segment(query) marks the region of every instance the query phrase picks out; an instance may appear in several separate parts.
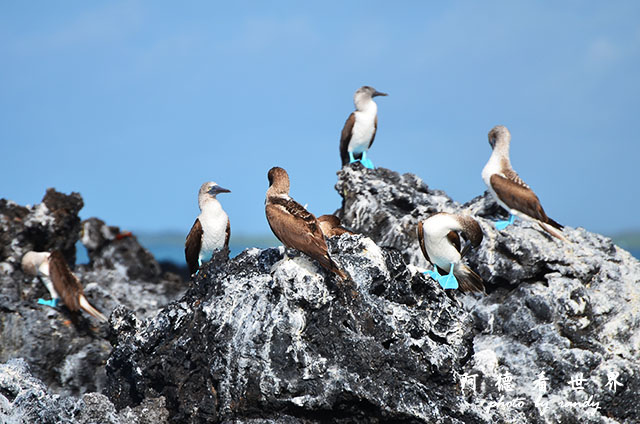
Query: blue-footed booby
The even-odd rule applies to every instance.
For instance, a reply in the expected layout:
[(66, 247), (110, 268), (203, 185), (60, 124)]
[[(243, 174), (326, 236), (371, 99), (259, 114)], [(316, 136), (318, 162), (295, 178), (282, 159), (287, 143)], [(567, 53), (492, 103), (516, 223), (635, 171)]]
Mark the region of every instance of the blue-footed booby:
[(201, 212), (195, 221), (189, 233), (186, 238), (185, 247), (185, 256), (189, 269), (190, 275), (196, 273), (203, 262), (210, 260), (215, 249), (228, 248), (230, 236), (230, 222), (228, 217), (216, 197), (220, 193), (228, 193), (231, 191), (221, 187), (214, 182), (206, 182), (200, 187), (198, 197), (198, 204)]
[(322, 231), (326, 238), (329, 238), (342, 235), (343, 234), (353, 234), (353, 233), (341, 226), (341, 219), (334, 215), (322, 215), (317, 218), (319, 224)]
[(373, 97), (380, 96), (387, 96), (386, 93), (379, 92), (375, 89), (369, 86), (363, 86), (356, 91), (354, 95), (354, 103), (356, 110), (350, 114), (342, 130), (340, 144), (340, 151), (342, 166), (360, 160), (365, 167), (373, 169), (373, 164), (367, 156), (367, 152), (373, 143), (377, 129), (377, 104), (373, 101)]
[(22, 268), (25, 273), (32, 276), (40, 276), (51, 295), (53, 302), (39, 302), (52, 306), (56, 306), (60, 297), (68, 309), (74, 312), (82, 309), (97, 319), (104, 322), (108, 319), (90, 304), (83, 293), (83, 287), (80, 281), (71, 271), (61, 252), (55, 250), (51, 252), (39, 252), (31, 251), (26, 253), (22, 259)]
[[(459, 288), (463, 291), (471, 291), (484, 292), (484, 285), (481, 277), (461, 261), (471, 246), (476, 247), (480, 244), (483, 238), (483, 233), (478, 223), (469, 216), (446, 213), (435, 213), (425, 220), (418, 223), (418, 239), (422, 252), (426, 259), (434, 265), (434, 270), (427, 272), (446, 289)], [(461, 242), (458, 232), (462, 233), (466, 243), (461, 250)]]
[(268, 173), (269, 187), (266, 194), (265, 209), (266, 217), (273, 234), (287, 247), (297, 249), (320, 263), (320, 265), (329, 271), (335, 273), (341, 280), (347, 280), (348, 277), (329, 256), (327, 245), (319, 223), (315, 216), (289, 196), (289, 178), (287, 172), (281, 167), (272, 167)]
[(505, 126), (499, 125), (491, 129), (488, 135), (489, 143), (493, 150), (492, 155), (482, 171), (482, 177), (490, 192), (498, 203), (511, 214), (509, 220), (496, 222), (496, 228), (500, 230), (512, 223), (514, 216), (524, 219), (537, 222), (541, 228), (556, 238), (566, 241), (565, 237), (558, 230), (562, 230), (563, 226), (547, 216), (536, 195), (511, 167), (509, 152), (511, 134)]

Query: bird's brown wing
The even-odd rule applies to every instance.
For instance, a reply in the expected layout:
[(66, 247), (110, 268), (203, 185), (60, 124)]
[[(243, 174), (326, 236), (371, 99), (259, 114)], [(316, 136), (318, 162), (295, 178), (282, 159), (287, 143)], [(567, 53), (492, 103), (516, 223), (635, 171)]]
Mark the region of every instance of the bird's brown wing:
[(349, 159), (348, 148), (352, 135), (352, 131), (355, 121), (355, 113), (351, 113), (346, 121), (344, 126), (342, 130), (340, 142), (340, 154), (342, 163), (342, 167), (343, 166), (349, 163), (350, 157)]
[(533, 218), (546, 223), (548, 219), (542, 207), (538, 198), (532, 190), (526, 186), (497, 174), (493, 174), (490, 178), (490, 183), (500, 200), (506, 204), (509, 208), (517, 210)]
[(292, 199), (270, 198), (267, 203), (265, 210), (268, 222), (274, 234), (285, 246), (297, 249), (319, 262), (324, 268), (337, 274), (342, 278), (346, 278), (346, 276), (329, 256), (325, 238), (314, 215)]
[(458, 233), (454, 231), (450, 231), (447, 235), (448, 240), (456, 249), (459, 253), (461, 250), (461, 242), (460, 237)]
[(458, 215), (457, 219), (460, 224), (462, 228), (462, 234), (464, 235), (465, 243), (461, 251), (459, 246), (458, 248), (462, 258), (466, 255), (472, 246), (475, 247), (479, 246), (483, 239), (483, 234), (482, 230), (480, 226), (476, 220), (469, 216), (462, 215)]
[(62, 299), (67, 308), (72, 311), (76, 311), (80, 309), (79, 296), (83, 294), (83, 289), (82, 285), (76, 276), (71, 271), (61, 252), (54, 250), (49, 257), (49, 274), (54, 287), (56, 291)]
[(501, 166), (505, 177), (509, 180), (516, 184), (526, 188), (530, 189), (529, 185), (527, 185), (517, 173), (516, 171), (511, 168), (507, 159), (503, 158), (501, 161)]
[(327, 251), (326, 243), (315, 216), (308, 211), (292, 199), (275, 198), (267, 204), (266, 209), (267, 219), (274, 233), (279, 240), (287, 246), (294, 248), (308, 254), (313, 257), (325, 255)]
[(371, 147), (374, 141), (376, 135), (377, 129), (377, 114), (374, 121), (374, 130), (369, 144), (368, 147), (369, 148)]
[(333, 215), (323, 215), (316, 218), (325, 237), (330, 237), (339, 236), (343, 234), (353, 234), (353, 233), (341, 226), (341, 221), (337, 216)]
[(190, 274), (194, 274), (198, 269), (198, 259), (201, 247), (203, 230), (199, 219), (196, 219), (186, 239), (185, 246), (185, 257), (189, 270)]
[(417, 230), (417, 234), (420, 247), (423, 254), (423, 255), (427, 261), (431, 262), (431, 261), (428, 255), (424, 241), (424, 236), (423, 221), (419, 221), (418, 223)]
[(229, 246), (230, 234), (230, 221), (228, 218), (227, 220), (226, 235), (225, 240), (225, 244), (224, 242), (225, 248), (229, 249), (228, 248)]

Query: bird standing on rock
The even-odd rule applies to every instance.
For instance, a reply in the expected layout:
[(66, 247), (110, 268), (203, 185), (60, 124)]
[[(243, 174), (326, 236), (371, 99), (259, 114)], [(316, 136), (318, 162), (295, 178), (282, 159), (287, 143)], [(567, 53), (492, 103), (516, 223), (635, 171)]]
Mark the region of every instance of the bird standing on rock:
[(371, 86), (363, 86), (356, 91), (354, 95), (354, 102), (356, 110), (350, 114), (342, 130), (340, 144), (340, 151), (342, 166), (359, 160), (365, 167), (372, 169), (374, 168), (373, 164), (367, 156), (367, 152), (373, 143), (377, 129), (377, 104), (373, 101), (373, 97), (380, 96), (387, 96), (386, 93), (379, 92)]
[(205, 182), (200, 188), (198, 196), (198, 203), (201, 212), (195, 221), (186, 239), (185, 246), (185, 258), (188, 265), (190, 274), (196, 273), (203, 262), (211, 259), (213, 252), (217, 249), (228, 248), (230, 236), (230, 222), (228, 216), (215, 196), (221, 193), (230, 193), (230, 190), (224, 188), (213, 182)]
[(341, 226), (341, 219), (334, 215), (322, 215), (317, 218), (321, 229), (325, 237), (329, 238), (337, 236), (341, 236), (343, 234), (353, 234), (353, 233)]
[[(471, 246), (476, 247), (481, 243), (483, 236), (481, 228), (477, 222), (469, 216), (445, 213), (437, 213), (418, 223), (418, 238), (421, 249), (426, 259), (434, 265), (434, 271), (426, 271), (445, 289), (454, 289), (459, 287), (463, 291), (485, 292), (484, 285), (481, 277), (461, 261)], [(462, 249), (458, 232), (462, 232), (467, 243)]]
[(269, 187), (266, 194), (265, 211), (268, 223), (275, 236), (287, 247), (297, 249), (319, 262), (322, 267), (334, 273), (342, 280), (346, 280), (348, 277), (329, 256), (327, 245), (319, 223), (315, 216), (289, 196), (289, 178), (287, 173), (282, 167), (272, 167), (268, 173)]
[(22, 259), (22, 268), (25, 273), (32, 276), (40, 275), (43, 280), (52, 297), (52, 301), (45, 301), (39, 300), (39, 303), (48, 305), (53, 307), (57, 306), (58, 299), (61, 298), (68, 309), (74, 312), (82, 309), (97, 319), (103, 322), (107, 321), (107, 318), (90, 304), (84, 295), (82, 285), (78, 278), (72, 273), (64, 257), (60, 251), (56, 250), (49, 252), (39, 252), (31, 251), (26, 253)]
[(505, 126), (499, 125), (492, 128), (488, 135), (489, 143), (493, 150), (492, 155), (482, 171), (482, 177), (490, 192), (499, 204), (510, 213), (509, 221), (496, 221), (496, 229), (501, 230), (512, 224), (515, 216), (520, 218), (537, 222), (542, 229), (558, 239), (566, 241), (565, 237), (557, 230), (562, 230), (563, 226), (547, 216), (536, 195), (511, 167), (509, 153), (511, 134)]

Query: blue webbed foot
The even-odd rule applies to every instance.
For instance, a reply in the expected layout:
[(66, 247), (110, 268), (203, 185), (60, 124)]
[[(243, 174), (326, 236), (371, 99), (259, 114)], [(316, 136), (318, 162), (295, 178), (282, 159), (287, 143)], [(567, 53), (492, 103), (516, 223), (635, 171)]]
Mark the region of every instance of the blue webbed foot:
[(43, 305), (48, 306), (54, 308), (56, 308), (58, 304), (59, 300), (60, 299), (55, 299), (47, 300), (40, 298), (37, 301), (37, 303)]
[(458, 282), (456, 278), (453, 274), (448, 274), (444, 276), (442, 276), (437, 280), (443, 289), (457, 289), (459, 286)]
[(359, 159), (355, 159), (353, 153), (354, 152), (347, 152), (349, 153), (349, 157), (350, 161), (349, 163), (359, 162), (360, 161)]
[(495, 224), (496, 229), (498, 230), (502, 230), (513, 223), (515, 219), (514, 215), (510, 215), (509, 219), (507, 220), (496, 221)]
[(443, 289), (457, 289), (459, 286), (458, 282), (456, 278), (453, 274), (454, 269), (454, 265), (455, 264), (451, 263), (450, 271), (447, 275), (441, 276), (437, 279), (438, 283), (440, 284)]
[(375, 168), (371, 160), (367, 157), (366, 152), (363, 152), (362, 155), (361, 163), (367, 168), (371, 169), (375, 169)]
[(371, 160), (367, 158), (365, 161), (365, 159), (361, 160), (361, 164), (362, 163), (364, 167), (371, 169), (375, 169), (375, 168)]
[(440, 278), (441, 277), (435, 266), (434, 265), (434, 269), (425, 271), (423, 273), (428, 275), (433, 279), (437, 281), (439, 277)]

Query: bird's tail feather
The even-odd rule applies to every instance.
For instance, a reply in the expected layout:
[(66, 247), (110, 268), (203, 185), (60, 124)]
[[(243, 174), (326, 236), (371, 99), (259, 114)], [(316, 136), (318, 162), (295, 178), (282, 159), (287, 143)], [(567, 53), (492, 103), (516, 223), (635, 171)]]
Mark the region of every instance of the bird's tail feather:
[[(568, 240), (560, 233), (562, 232), (555, 230), (551, 224), (550, 226), (551, 222), (549, 223), (538, 222), (541, 228), (547, 232), (551, 235), (561, 240), (567, 242)], [(556, 224), (557, 224), (554, 220), (549, 220), (551, 221)], [(556, 227), (560, 230), (562, 227), (561, 225), (560, 228)]]
[(466, 265), (460, 263), (455, 266), (454, 270), (454, 274), (459, 283), (459, 287), (461, 291), (468, 292), (481, 292), (486, 294), (484, 283), (482, 279), (479, 275)]
[(554, 220), (548, 217), (547, 218), (547, 223), (553, 227), (557, 229), (561, 230), (565, 227)]
[(91, 305), (88, 301), (84, 295), (80, 295), (79, 298), (79, 306), (88, 313), (97, 319), (103, 322), (104, 322), (108, 321), (106, 317), (100, 312)]

